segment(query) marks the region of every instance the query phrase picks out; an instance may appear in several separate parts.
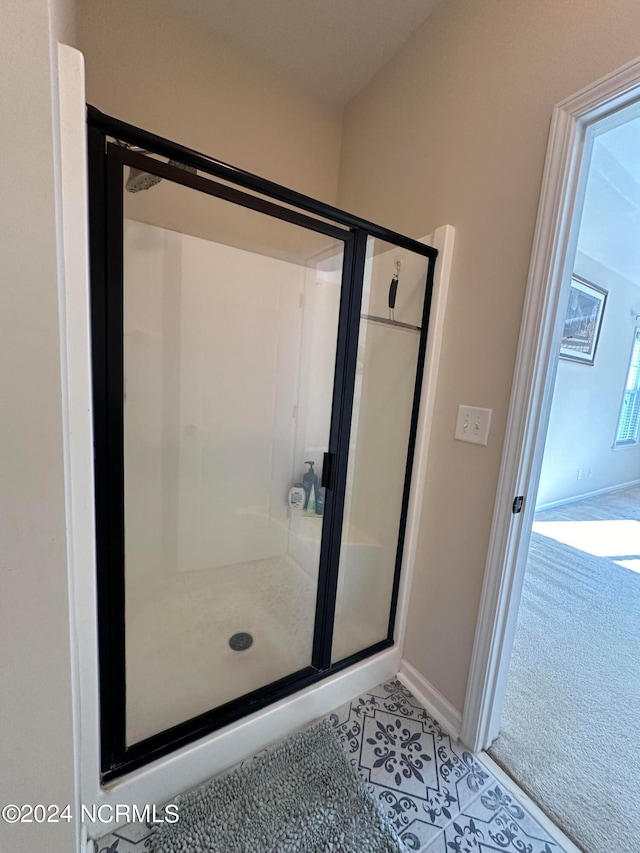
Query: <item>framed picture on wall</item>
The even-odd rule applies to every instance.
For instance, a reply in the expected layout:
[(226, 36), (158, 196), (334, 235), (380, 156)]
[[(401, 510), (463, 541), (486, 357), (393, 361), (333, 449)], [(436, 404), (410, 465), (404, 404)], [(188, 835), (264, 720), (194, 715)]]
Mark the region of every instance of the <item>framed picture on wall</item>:
[(561, 358), (590, 365), (594, 364), (596, 351), (607, 295), (607, 291), (581, 278), (573, 276), (571, 282), (571, 287), (560, 351)]

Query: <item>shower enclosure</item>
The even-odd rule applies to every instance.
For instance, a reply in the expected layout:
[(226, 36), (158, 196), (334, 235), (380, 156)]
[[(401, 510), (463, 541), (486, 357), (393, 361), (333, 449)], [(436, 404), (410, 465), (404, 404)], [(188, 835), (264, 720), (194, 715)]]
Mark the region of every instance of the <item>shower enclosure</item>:
[(91, 298), (102, 773), (109, 780), (392, 645), (436, 249), (121, 122), (88, 107), (91, 266)]

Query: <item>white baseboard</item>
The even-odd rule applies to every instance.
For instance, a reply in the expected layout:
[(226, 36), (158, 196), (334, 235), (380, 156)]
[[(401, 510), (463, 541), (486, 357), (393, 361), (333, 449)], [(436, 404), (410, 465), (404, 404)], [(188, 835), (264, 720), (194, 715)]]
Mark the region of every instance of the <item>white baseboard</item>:
[(489, 771), (520, 803), (549, 836), (559, 845), (564, 853), (583, 853), (580, 849), (566, 836), (546, 814), (485, 751), (476, 755)]
[(640, 485), (640, 479), (636, 479), (625, 483), (606, 487), (582, 494), (550, 502), (536, 506), (535, 512), (541, 512), (601, 495), (623, 490), (632, 487)]
[(422, 675), (410, 664), (402, 658), (398, 675), (399, 680), (407, 687), (426, 709), (450, 735), (457, 740), (460, 734), (462, 717), (460, 712)]

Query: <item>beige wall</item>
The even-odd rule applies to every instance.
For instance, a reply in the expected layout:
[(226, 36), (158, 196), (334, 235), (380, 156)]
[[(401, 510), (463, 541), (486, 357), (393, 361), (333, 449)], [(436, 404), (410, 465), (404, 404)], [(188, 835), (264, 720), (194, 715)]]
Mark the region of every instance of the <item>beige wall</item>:
[(333, 203), (336, 199), (342, 111), (311, 96), (291, 79), (237, 50), (163, 0), (77, 0), (77, 47), (85, 54), (88, 101), (103, 111), (292, 188)]
[[(456, 227), (456, 244), (433, 430), (432, 447), (405, 655), (458, 709), (462, 709), (484, 569), (550, 117), (554, 104), (640, 54), (640, 6), (636, 0), (447, 0), (349, 106), (345, 112), (339, 204), (417, 238), (448, 222)], [(495, 410), (487, 448), (453, 441), (457, 404), (488, 406)]]
[[(56, 238), (49, 3), (45, 0), (2, 1), (1, 7), (0, 52), (2, 56), (0, 142), (0, 185), (5, 203), (0, 204), (0, 238), (3, 280), (0, 289), (0, 392), (2, 415), (0, 419), (0, 674), (0, 803), (74, 805), (70, 643), (69, 627), (58, 303), (58, 258)], [(66, 853), (73, 850), (74, 825), (63, 821), (56, 824), (0, 824), (0, 850), (15, 853), (39, 850)]]
[[(448, 221), (457, 226), (456, 250), (433, 435), (433, 447), (406, 655), (458, 708), (462, 706), (485, 558), (549, 118), (553, 103), (640, 53), (640, 7), (635, 0), (448, 0), (350, 106), (346, 116), (340, 200), (343, 205), (417, 237)], [(0, 361), (7, 366), (1, 377), (4, 417), (0, 429), (2, 556), (0, 742), (0, 798), (5, 802), (73, 802), (73, 765), (63, 466), (48, 2), (42, 0), (2, 1), (0, 100), (2, 104), (0, 182), (11, 205), (0, 205), (4, 282), (0, 292)], [(340, 147), (340, 115), (334, 108), (308, 98), (294, 83), (247, 61), (163, 4), (149, 0), (82, 0), (77, 44), (87, 55), (89, 99), (105, 110), (320, 198), (334, 200)], [(71, 850), (72, 826), (60, 825), (0, 826), (1, 850)], [(493, 429), (487, 449), (452, 441), (457, 402), (494, 407)], [(73, 20), (61, 3), (60, 25), (72, 38)]]
[(76, 39), (76, 0), (51, 0), (50, 4), (52, 30), (58, 41), (64, 44), (73, 45)]

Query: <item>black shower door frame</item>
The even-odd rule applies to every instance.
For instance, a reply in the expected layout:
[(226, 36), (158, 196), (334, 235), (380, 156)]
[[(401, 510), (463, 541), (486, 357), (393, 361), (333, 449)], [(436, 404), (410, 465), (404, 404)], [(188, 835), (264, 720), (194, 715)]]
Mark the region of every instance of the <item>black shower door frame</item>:
[[(90, 282), (94, 442), (101, 759), (103, 784), (393, 645), (398, 594), (432, 292), (436, 249), (122, 122), (88, 106)], [(133, 745), (126, 745), (125, 567), (124, 511), (123, 212), (124, 166), (133, 167), (198, 191), (334, 238), (344, 244), (340, 306), (328, 457), (322, 474), (326, 492), (311, 665)], [(331, 653), (345, 495), (365, 259), (369, 235), (427, 257), (428, 266), (390, 614), (387, 638), (339, 662), (331, 663)], [(146, 155), (156, 154), (193, 167), (219, 180), (192, 173)], [(143, 148), (146, 153), (131, 150), (128, 146)]]

